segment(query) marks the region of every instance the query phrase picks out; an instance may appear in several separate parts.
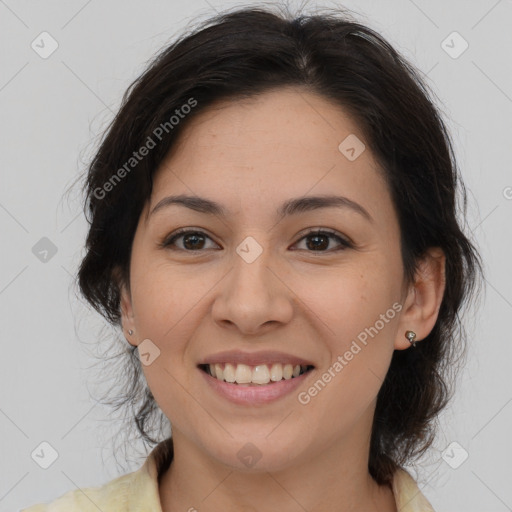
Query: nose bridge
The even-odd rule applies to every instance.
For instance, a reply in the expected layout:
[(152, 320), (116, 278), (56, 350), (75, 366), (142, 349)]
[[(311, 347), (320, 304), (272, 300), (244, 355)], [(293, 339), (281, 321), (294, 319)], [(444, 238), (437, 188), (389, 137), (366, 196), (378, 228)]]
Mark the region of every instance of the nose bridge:
[(289, 298), (287, 289), (275, 275), (279, 273), (277, 263), (272, 256), (276, 254), (267, 246), (268, 235), (247, 236), (236, 248), (232, 259), (233, 265), (222, 287), (221, 292), (214, 305), (214, 316), (217, 321), (227, 321), (238, 326), (241, 331), (254, 332), (262, 325), (272, 321), (283, 322), (289, 321), (293, 312), (292, 302)]
[(247, 235), (236, 248), (233, 257), (233, 271), (230, 279), (235, 286), (237, 292), (246, 292), (250, 295), (263, 292), (270, 295), (275, 286), (270, 282), (273, 277), (272, 272), (267, 268), (274, 264), (271, 256), (272, 252), (268, 244), (268, 236), (264, 234)]

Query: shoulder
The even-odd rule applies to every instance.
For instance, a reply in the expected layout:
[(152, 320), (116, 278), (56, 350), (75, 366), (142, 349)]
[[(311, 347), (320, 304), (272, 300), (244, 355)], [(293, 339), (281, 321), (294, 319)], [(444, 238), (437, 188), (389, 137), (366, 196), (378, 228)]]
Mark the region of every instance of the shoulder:
[(50, 503), (40, 503), (21, 510), (19, 512), (97, 512), (123, 512), (149, 510), (161, 512), (158, 478), (160, 473), (167, 468), (173, 457), (173, 440), (169, 438), (159, 443), (152, 451), (141, 466), (135, 471), (118, 477), (101, 486), (83, 488), (69, 491)]
[(136, 471), (116, 478), (101, 486), (91, 487), (69, 491), (50, 503), (40, 503), (21, 510), (19, 512), (71, 512), (75, 511), (86, 512), (96, 512), (101, 509), (104, 512), (128, 510), (127, 505), (130, 491)]

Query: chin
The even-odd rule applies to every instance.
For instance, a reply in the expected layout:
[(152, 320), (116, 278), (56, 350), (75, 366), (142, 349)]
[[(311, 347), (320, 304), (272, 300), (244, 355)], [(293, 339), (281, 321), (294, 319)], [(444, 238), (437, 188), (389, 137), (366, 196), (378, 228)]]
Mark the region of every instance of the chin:
[[(301, 446), (299, 442), (288, 435), (286, 442), (277, 436), (276, 439), (266, 439), (265, 437), (251, 436), (246, 434), (243, 436), (233, 438), (229, 437), (225, 440), (226, 444), (221, 449), (218, 445), (209, 447), (210, 456), (231, 469), (243, 472), (273, 472), (283, 470), (295, 464), (297, 446)], [(208, 445), (212, 442), (210, 438)]]

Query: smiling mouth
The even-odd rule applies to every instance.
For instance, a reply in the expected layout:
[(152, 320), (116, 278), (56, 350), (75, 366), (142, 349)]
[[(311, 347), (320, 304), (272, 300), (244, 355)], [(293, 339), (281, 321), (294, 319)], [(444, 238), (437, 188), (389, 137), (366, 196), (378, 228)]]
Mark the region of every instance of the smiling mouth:
[(276, 383), (285, 380), (290, 380), (300, 376), (312, 370), (315, 367), (311, 365), (297, 365), (276, 363), (267, 365), (267, 364), (253, 366), (242, 364), (218, 363), (214, 364), (201, 364), (197, 367), (218, 381), (244, 386), (262, 386)]

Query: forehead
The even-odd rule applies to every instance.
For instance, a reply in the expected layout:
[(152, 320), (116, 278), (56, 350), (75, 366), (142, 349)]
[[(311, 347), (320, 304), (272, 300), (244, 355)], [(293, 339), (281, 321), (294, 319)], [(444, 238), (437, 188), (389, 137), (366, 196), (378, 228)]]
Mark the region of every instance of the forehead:
[(167, 194), (185, 194), (211, 198), (238, 212), (242, 209), (263, 211), (272, 204), (279, 204), (292, 197), (339, 193), (365, 205), (372, 215), (389, 206), (385, 183), (368, 147), (356, 146), (359, 156), (351, 161), (342, 150), (347, 148), (344, 140), (364, 145), (364, 137), (360, 128), (341, 107), (320, 96), (304, 90), (292, 87), (272, 91), (247, 99), (233, 101), (225, 100), (207, 108), (188, 121), (175, 144), (155, 174), (153, 193), (148, 212)]

